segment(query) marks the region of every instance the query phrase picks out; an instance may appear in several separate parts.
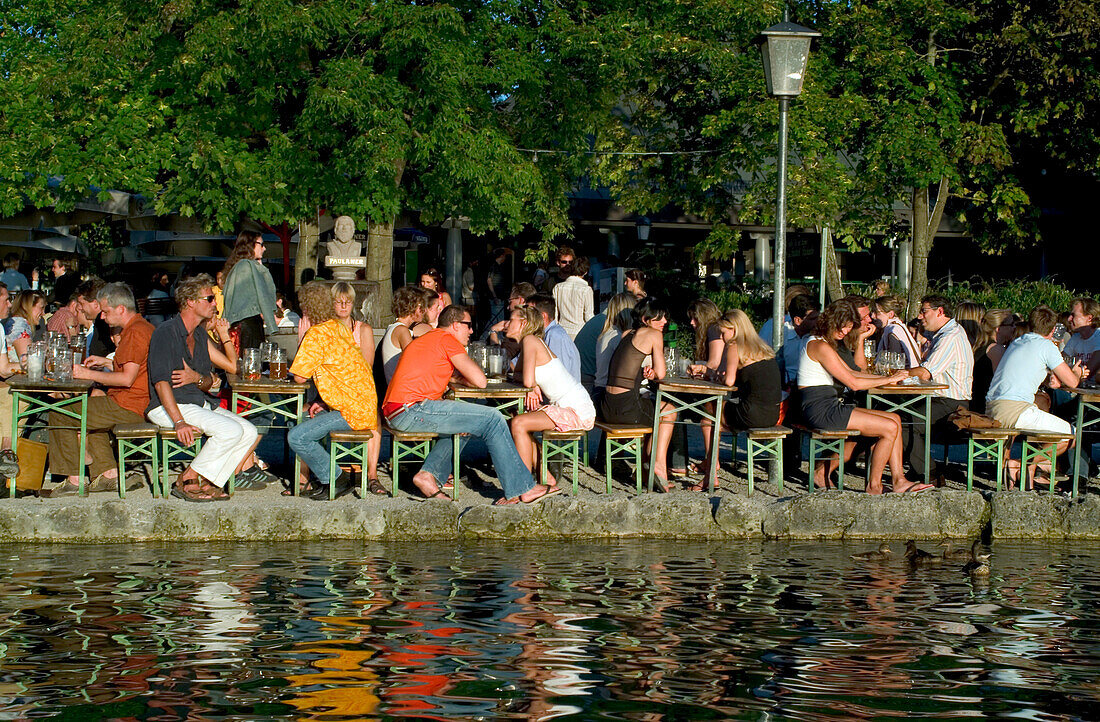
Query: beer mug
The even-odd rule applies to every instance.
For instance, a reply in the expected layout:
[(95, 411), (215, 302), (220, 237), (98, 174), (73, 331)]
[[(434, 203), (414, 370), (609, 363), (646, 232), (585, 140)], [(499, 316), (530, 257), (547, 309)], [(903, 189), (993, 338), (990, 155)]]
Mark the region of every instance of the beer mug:
[(262, 353), (260, 349), (254, 348), (244, 350), (242, 369), (242, 376), (245, 381), (255, 381), (260, 379), (262, 368)]
[(40, 382), (45, 379), (47, 348), (46, 342), (35, 342), (28, 345), (27, 366), (27, 380), (33, 382)]
[(283, 381), (287, 379), (288, 366), (286, 349), (279, 347), (273, 350), (271, 359), (269, 363), (269, 374), (272, 381)]

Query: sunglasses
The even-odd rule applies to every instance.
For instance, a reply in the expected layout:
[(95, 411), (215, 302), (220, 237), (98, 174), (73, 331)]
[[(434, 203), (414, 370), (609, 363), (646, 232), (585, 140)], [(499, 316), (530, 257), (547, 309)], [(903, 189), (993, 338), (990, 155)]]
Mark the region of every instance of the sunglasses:
[(466, 321), (464, 320), (456, 322), (465, 325), (472, 330), (473, 326), (473, 325), (472, 321)]
[(214, 302), (216, 298), (216, 294), (212, 294), (205, 296), (201, 297), (197, 300), (203, 300), (209, 303)]

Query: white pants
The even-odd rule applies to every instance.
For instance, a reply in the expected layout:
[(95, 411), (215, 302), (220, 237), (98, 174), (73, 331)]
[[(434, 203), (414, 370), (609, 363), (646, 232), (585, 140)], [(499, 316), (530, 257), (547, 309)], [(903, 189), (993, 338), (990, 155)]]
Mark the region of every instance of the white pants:
[(1015, 424), (1016, 428), (1065, 434), (1070, 434), (1074, 433), (1071, 425), (1066, 421), (1049, 413), (1043, 411), (1035, 405), (1031, 405), (1021, 414)]
[[(256, 428), (247, 420), (220, 407), (212, 409), (190, 404), (180, 404), (179, 409), (186, 422), (201, 429), (206, 437), (201, 449), (190, 465), (195, 472), (220, 488), (224, 486), (237, 467), (250, 451), (259, 436)], [(148, 413), (149, 420), (163, 427), (171, 428), (173, 424), (165, 408), (161, 405)]]

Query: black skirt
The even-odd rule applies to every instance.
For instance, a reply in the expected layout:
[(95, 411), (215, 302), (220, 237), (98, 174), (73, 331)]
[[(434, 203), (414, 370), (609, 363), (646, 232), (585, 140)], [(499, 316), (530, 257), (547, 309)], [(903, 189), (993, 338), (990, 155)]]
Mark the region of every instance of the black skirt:
[(803, 417), (806, 424), (812, 428), (824, 430), (836, 431), (848, 428), (850, 417), (856, 405), (843, 402), (833, 385), (805, 387), (801, 389), (801, 405)]

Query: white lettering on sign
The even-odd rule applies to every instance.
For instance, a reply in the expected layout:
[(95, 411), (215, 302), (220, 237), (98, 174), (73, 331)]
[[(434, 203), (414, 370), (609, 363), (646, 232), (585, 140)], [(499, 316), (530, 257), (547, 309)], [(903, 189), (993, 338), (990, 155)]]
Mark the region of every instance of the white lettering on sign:
[(366, 262), (366, 258), (362, 256), (356, 257), (338, 257), (326, 256), (325, 261), (325, 267), (344, 266), (365, 268)]

